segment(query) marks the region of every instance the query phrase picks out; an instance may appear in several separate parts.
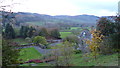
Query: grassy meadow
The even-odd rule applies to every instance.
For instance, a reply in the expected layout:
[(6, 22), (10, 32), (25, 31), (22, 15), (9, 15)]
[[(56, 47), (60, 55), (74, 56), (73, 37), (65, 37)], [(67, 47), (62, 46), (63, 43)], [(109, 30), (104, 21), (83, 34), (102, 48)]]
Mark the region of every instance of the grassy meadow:
[(73, 56), (74, 58), (72, 61), (73, 65), (78, 66), (118, 66), (118, 53), (110, 55), (102, 55), (98, 56), (98, 58), (96, 60), (92, 58), (88, 58), (84, 56), (81, 54), (76, 54)]
[(21, 49), (19, 59), (22, 59), (23, 61), (27, 61), (31, 59), (40, 59), (41, 55), (42, 56), (34, 47), (29, 47), (31, 48), (25, 48)]
[[(110, 55), (103, 55), (97, 56), (99, 57), (95, 60), (94, 58), (89, 58), (85, 56), (84, 56), (81, 54), (74, 54), (73, 57), (72, 62), (72, 66), (118, 66), (118, 53)], [(34, 64), (32, 65), (41, 66), (48, 66), (51, 64), (47, 63), (36, 63), (38, 64), (34, 63), (28, 63), (26, 64), (22, 64), (19, 66), (28, 66)]]
[(64, 38), (70, 35), (74, 35), (70, 32), (60, 32), (61, 38)]

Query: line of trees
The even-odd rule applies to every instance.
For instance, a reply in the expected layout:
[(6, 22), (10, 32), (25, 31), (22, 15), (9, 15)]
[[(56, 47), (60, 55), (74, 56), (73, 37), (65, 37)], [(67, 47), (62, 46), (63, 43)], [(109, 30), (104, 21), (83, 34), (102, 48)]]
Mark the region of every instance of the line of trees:
[(10, 26), (9, 22), (5, 27), (5, 30), (4, 30), (2, 35), (7, 39), (11, 39), (15, 38), (15, 34), (16, 35), (14, 30), (12, 26), (11, 24)]
[(29, 37), (31, 38), (34, 34), (35, 30), (35, 28), (26, 26), (21, 26), (20, 33), (20, 37), (24, 38)]
[[(55, 28), (49, 29), (50, 28), (41, 27), (43, 28), (38, 29), (40, 28), (36, 29), (36, 33), (38, 33), (39, 36), (42, 36), (47, 38), (50, 37), (57, 38), (55, 39), (60, 39), (60, 34), (59, 29)], [(38, 31), (39, 32), (37, 32), (37, 31)]]
[[(60, 39), (60, 34), (58, 29), (57, 28), (50, 30), (46, 28), (43, 28), (45, 27), (38, 29), (40, 28), (35, 28), (31, 26), (32, 27), (26, 26), (21, 26), (20, 30), (19, 28), (12, 28), (14, 27), (9, 23), (7, 23), (5, 27), (6, 28), (2, 30), (3, 36), (4, 38), (9, 39), (13, 39), (17, 37), (25, 38), (29, 37), (30, 38), (37, 36), (42, 36), (48, 38), (46, 37), (51, 37), (55, 38)], [(17, 31), (14, 30), (16, 29)], [(18, 29), (19, 30), (17, 30), (17, 29)]]

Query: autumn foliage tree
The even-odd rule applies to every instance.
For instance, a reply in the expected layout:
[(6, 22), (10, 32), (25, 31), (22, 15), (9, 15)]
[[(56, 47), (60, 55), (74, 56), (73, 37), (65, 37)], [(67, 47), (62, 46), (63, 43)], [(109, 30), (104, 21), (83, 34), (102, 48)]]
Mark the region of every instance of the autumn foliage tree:
[(96, 30), (92, 30), (91, 32), (93, 37), (91, 40), (87, 40), (86, 43), (88, 44), (91, 51), (91, 55), (96, 59), (97, 55), (99, 55), (100, 49), (100, 47), (99, 49), (101, 42), (104, 40), (102, 40), (104, 36), (100, 34), (102, 33), (101, 32)]

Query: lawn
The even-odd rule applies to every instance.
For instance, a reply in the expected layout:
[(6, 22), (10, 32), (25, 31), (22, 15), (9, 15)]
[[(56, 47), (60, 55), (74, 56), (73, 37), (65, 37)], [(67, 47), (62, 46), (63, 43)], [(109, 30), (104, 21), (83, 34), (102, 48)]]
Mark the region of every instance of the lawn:
[[(30, 59), (40, 59), (42, 56), (43, 55), (39, 53), (34, 47), (29, 47), (31, 48), (25, 48), (21, 49), (19, 59), (20, 59), (24, 60), (22, 62), (28, 61)], [(27, 64), (22, 64), (18, 66), (31, 66), (29, 65), (36, 66), (48, 66), (50, 64), (44, 63), (25, 63)]]
[(74, 35), (70, 32), (60, 32), (61, 36), (61, 38), (64, 38), (70, 35)]
[(16, 42), (20, 44), (20, 45), (27, 44), (29, 43), (24, 39), (20, 38), (15, 38), (17, 39), (13, 39), (13, 42)]
[(27, 61), (31, 59), (40, 59), (41, 55), (42, 56), (34, 47), (29, 47), (31, 48), (25, 48), (21, 49), (19, 59), (22, 59), (23, 61)]
[[(75, 53), (74, 58), (72, 62), (75, 66), (118, 66), (118, 54), (108, 55), (103, 55), (99, 56), (96, 60), (92, 59), (84, 58), (86, 57), (83, 58), (81, 54), (76, 54)], [(88, 60), (87, 61), (87, 59), (88, 59)]]

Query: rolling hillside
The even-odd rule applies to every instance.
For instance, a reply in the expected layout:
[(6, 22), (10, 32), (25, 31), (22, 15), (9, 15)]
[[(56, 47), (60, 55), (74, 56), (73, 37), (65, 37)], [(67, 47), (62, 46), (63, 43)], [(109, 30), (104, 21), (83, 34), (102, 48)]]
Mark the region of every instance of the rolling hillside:
[(73, 16), (61, 15), (53, 16), (41, 14), (34, 13), (30, 13), (18, 12), (19, 13), (15, 13), (15, 16), (17, 20), (18, 21), (22, 23), (25, 22), (30, 22), (35, 21), (39, 22), (37, 21), (42, 22), (46, 22), (59, 23), (90, 23), (95, 24), (96, 22), (99, 18), (99, 17), (92, 15), (81, 15)]
[(42, 26), (51, 24), (50, 25), (52, 26), (53, 25), (57, 26), (54, 24), (60, 25), (62, 22), (62, 25), (65, 25), (66, 24), (70, 26), (72, 25), (74, 27), (84, 25), (88, 26), (88, 25), (92, 26), (96, 24), (96, 23), (99, 18), (99, 17), (92, 15), (78, 15), (74, 16), (62, 15), (58, 15), (54, 16), (42, 14), (35, 13), (21, 12), (20, 12), (9, 14), (9, 12), (6, 12), (2, 13), (3, 18), (4, 17), (7, 17), (7, 19), (3, 19), (2, 23), (3, 22), (4, 23), (8, 22), (9, 19), (14, 18), (16, 19), (13, 19), (17, 21), (13, 21), (17, 23), (18, 26), (20, 23), (26, 23), (38, 25), (40, 26), (41, 25)]

